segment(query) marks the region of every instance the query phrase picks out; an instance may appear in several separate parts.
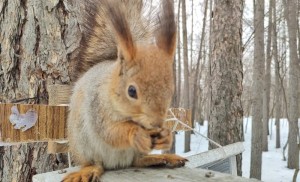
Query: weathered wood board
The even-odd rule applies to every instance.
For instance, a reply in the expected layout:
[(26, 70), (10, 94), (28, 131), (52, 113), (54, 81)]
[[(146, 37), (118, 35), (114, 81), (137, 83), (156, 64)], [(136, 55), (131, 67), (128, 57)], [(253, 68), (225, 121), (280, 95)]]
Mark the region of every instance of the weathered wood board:
[[(67, 124), (67, 116), (68, 106), (52, 106), (48, 105), (28, 104), (0, 104), (0, 141), (9, 142), (19, 142), (38, 141), (59, 140), (67, 138), (67, 132), (66, 128)], [(11, 108), (15, 105), (18, 109), (21, 114), (25, 114), (30, 108), (37, 112), (38, 118), (36, 124), (31, 128), (24, 132), (18, 129), (14, 129), (14, 127), (9, 120), (11, 113)], [(190, 110), (178, 109), (172, 109), (176, 117), (177, 117), (184, 122), (190, 126), (191, 126), (191, 114)], [(172, 130), (175, 123), (174, 121), (167, 121), (167, 127)], [(179, 124), (175, 130), (182, 130), (187, 129)], [(169, 114), (169, 118), (171, 117)]]
[(56, 85), (47, 85), (47, 88), (49, 96), (49, 105), (54, 105), (69, 104), (70, 97), (72, 93), (72, 86), (68, 85), (54, 84)]
[[(127, 182), (203, 182), (201, 181), (210, 182), (255, 182), (259, 180), (244, 178), (227, 174), (215, 172), (197, 168), (192, 169), (185, 167), (182, 168), (171, 169), (161, 168), (132, 168), (120, 170), (110, 171), (105, 172), (101, 178), (101, 182), (114, 182), (118, 181)], [(54, 182), (61, 181), (66, 174), (67, 173), (61, 173), (61, 171), (56, 171), (47, 173), (40, 174), (33, 176), (33, 182)], [(79, 170), (78, 166), (73, 168), (68, 168), (66, 172), (73, 172)]]
[(196, 154), (189, 156), (186, 158), (190, 161), (185, 165), (190, 168), (194, 168), (202, 166), (206, 164), (211, 164), (211, 163), (225, 159), (229, 157), (235, 156), (245, 151), (245, 150), (244, 146), (242, 142), (238, 142), (236, 143), (230, 144), (223, 147), (210, 150)]
[[(67, 137), (66, 133), (66, 125), (67, 113), (68, 109), (67, 106), (53, 106), (33, 104), (0, 104), (0, 141), (9, 142), (37, 141), (46, 141), (50, 139), (63, 139)], [(11, 108), (15, 105), (18, 109), (21, 114), (25, 114), (30, 108), (37, 112), (38, 116), (36, 124), (31, 128), (23, 132), (18, 129), (14, 129), (14, 127), (9, 120), (11, 113)]]

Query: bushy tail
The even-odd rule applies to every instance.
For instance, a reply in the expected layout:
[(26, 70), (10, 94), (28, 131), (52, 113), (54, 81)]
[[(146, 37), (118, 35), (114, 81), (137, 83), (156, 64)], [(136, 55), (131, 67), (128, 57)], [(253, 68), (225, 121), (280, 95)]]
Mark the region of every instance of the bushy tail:
[(111, 24), (111, 20), (107, 13), (107, 7), (106, 3), (112, 3), (116, 6), (118, 6), (117, 10), (124, 11), (120, 14), (125, 16), (124, 19), (128, 22), (128, 26), (132, 34), (132, 38), (134, 42), (147, 42), (151, 41), (151, 36), (154, 31), (156, 22), (154, 21), (152, 16), (155, 16), (154, 9), (152, 10), (145, 1), (141, 0), (89, 0), (85, 2), (85, 14), (83, 18), (83, 37), (81, 43), (80, 51), (76, 70), (77, 78), (84, 73), (93, 66), (98, 63), (104, 61), (111, 60), (115, 60), (117, 57), (117, 45), (115, 35), (110, 24)]

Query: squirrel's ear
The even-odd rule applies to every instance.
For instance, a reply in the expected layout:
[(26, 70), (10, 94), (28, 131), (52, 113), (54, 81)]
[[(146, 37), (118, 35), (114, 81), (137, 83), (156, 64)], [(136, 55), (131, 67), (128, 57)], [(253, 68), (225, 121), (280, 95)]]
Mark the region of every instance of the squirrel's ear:
[(134, 59), (136, 55), (136, 46), (134, 42), (133, 43), (133, 38), (123, 9), (124, 7), (119, 4), (115, 4), (118, 2), (114, 1), (110, 2), (104, 1), (107, 8), (108, 17), (110, 18), (112, 27), (115, 33), (116, 39), (115, 39), (118, 46), (118, 56), (122, 56), (126, 61), (129, 61)]
[(162, 14), (159, 18), (159, 24), (158, 28), (156, 32), (156, 42), (157, 46), (171, 56), (173, 56), (175, 52), (176, 48), (176, 40), (177, 32), (174, 13), (174, 8), (173, 1), (171, 0), (163, 0), (162, 9)]

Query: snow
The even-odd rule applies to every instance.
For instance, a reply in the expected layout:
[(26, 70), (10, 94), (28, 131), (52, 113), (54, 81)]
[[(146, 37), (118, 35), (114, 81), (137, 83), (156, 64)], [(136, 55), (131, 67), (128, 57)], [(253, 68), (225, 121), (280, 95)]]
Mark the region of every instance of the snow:
[[(263, 152), (262, 167), (262, 181), (269, 182), (287, 182), (292, 181), (294, 170), (288, 169), (287, 166), (287, 161), (283, 161), (282, 148), (287, 140), (288, 132), (288, 123), (286, 119), (282, 119), (280, 122), (281, 128), (281, 148), (276, 150), (275, 145), (275, 139), (276, 135), (275, 130), (276, 129), (274, 120), (271, 120), (270, 127), (270, 136), (268, 137), (269, 141), (269, 152)], [(176, 153), (183, 156), (186, 156), (197, 153), (207, 151), (208, 147), (208, 143), (206, 139), (200, 136), (192, 135), (191, 142), (191, 151), (187, 153), (183, 153), (184, 139), (184, 132), (179, 132), (176, 136)], [(251, 118), (248, 118), (248, 125), (247, 122), (247, 117), (244, 120), (244, 129), (245, 143), (244, 141), (245, 152), (243, 152), (243, 161), (242, 167), (243, 173), (243, 177), (249, 178), (250, 173), (251, 143)], [(204, 126), (197, 125), (196, 128), (203, 135), (207, 136), (207, 122), (205, 121)], [(297, 181), (300, 181), (299, 173)], [(245, 129), (247, 125), (247, 130)]]

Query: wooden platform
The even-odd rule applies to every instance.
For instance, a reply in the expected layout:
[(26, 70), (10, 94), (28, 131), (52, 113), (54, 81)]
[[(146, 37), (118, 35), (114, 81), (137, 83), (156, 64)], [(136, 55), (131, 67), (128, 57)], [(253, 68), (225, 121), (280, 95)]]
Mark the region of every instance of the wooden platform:
[[(114, 182), (118, 181), (127, 182), (205, 182), (254, 182), (259, 181), (254, 179), (250, 179), (234, 176), (222, 173), (214, 172), (202, 169), (197, 169), (199, 168), (192, 169), (185, 167), (181, 168), (172, 169), (158, 168), (132, 168), (120, 170), (110, 171), (105, 172), (101, 178), (101, 182)], [(33, 176), (33, 182), (54, 182), (61, 181), (66, 174), (67, 173), (59, 174), (60, 170), (48, 173), (40, 174)], [(74, 172), (80, 168), (76, 167), (67, 169), (68, 172)]]

